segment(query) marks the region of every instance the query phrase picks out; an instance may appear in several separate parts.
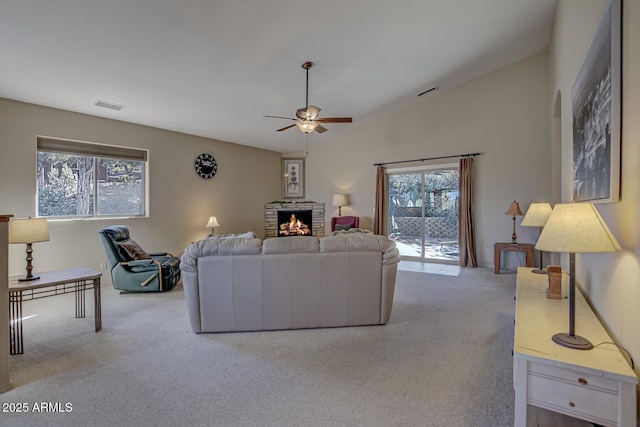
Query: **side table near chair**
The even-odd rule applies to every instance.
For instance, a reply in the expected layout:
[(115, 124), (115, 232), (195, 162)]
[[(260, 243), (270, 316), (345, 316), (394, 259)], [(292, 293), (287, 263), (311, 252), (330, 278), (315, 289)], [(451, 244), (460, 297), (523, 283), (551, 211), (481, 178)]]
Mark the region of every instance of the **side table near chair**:
[(526, 267), (533, 267), (533, 253), (534, 245), (526, 243), (494, 243), (494, 273), (499, 275), (501, 267), (501, 252), (505, 251), (526, 252)]

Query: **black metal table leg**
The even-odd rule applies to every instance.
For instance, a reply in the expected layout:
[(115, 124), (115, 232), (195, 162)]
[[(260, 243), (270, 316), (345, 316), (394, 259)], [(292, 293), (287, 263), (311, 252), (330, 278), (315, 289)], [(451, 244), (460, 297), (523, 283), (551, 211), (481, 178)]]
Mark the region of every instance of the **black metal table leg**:
[(12, 355), (24, 353), (23, 340), (22, 309), (22, 292), (9, 292), (10, 308), (10, 354)]

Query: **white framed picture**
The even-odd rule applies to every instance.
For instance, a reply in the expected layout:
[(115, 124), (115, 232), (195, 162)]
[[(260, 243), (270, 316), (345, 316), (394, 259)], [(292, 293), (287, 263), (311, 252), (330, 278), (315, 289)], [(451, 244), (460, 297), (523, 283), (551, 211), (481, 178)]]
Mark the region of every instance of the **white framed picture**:
[(295, 198), (305, 198), (305, 158), (282, 158), (282, 197), (286, 199)]

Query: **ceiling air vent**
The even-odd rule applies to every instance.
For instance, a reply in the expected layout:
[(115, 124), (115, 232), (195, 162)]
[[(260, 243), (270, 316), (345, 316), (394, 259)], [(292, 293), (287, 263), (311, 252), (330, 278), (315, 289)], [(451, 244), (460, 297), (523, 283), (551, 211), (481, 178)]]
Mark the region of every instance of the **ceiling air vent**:
[(121, 109), (125, 106), (124, 105), (118, 104), (111, 102), (103, 100), (97, 99), (95, 103), (96, 106), (113, 110), (118, 111), (123, 110)]
[(439, 87), (435, 86), (431, 88), (417, 94), (418, 97), (422, 96), (431, 92), (438, 90), (438, 88)]

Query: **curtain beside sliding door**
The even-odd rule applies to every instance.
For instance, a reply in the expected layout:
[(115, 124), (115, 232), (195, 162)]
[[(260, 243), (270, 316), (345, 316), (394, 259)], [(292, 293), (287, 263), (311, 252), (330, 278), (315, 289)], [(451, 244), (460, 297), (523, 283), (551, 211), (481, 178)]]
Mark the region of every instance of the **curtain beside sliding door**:
[(387, 224), (387, 209), (388, 207), (386, 193), (386, 189), (385, 168), (382, 166), (377, 166), (375, 202), (375, 212), (373, 228), (374, 234), (386, 236), (388, 235)]
[(459, 184), (460, 188), (458, 212), (459, 228), (459, 265), (464, 267), (466, 266), (477, 267), (477, 263), (475, 239), (474, 209), (473, 196), (473, 157), (460, 158), (460, 163), (459, 174), (460, 172)]

